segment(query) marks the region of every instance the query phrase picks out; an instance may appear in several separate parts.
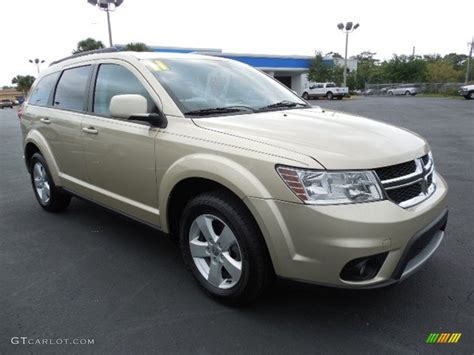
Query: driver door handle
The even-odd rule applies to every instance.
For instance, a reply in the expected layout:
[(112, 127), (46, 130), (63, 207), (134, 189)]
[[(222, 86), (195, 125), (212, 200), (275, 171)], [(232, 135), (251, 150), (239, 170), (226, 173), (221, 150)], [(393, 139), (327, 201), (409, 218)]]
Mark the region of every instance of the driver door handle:
[(91, 127), (84, 127), (83, 126), (82, 131), (88, 134), (92, 134), (97, 135), (98, 133), (98, 132), (95, 128), (90, 126)]

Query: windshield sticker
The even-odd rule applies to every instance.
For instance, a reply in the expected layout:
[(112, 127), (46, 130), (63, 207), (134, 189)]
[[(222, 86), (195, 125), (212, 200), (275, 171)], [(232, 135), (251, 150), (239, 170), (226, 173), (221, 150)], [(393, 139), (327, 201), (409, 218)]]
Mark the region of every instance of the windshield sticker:
[(160, 71), (169, 70), (169, 68), (166, 64), (159, 60), (146, 60), (146, 63), (151, 70), (156, 71)]

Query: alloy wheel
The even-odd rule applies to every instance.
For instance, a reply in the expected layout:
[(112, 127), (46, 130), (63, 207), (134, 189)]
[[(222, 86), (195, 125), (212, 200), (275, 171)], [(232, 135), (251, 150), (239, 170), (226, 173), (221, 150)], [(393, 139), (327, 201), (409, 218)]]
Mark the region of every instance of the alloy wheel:
[(220, 289), (228, 289), (234, 287), (240, 280), (242, 273), (242, 256), (240, 247), (236, 237), (230, 227), (221, 219), (216, 216), (209, 214), (204, 214), (197, 217), (192, 223), (189, 232), (189, 242), (190, 252), (194, 262), (201, 275), (213, 286)]
[(38, 197), (42, 205), (47, 205), (50, 200), (51, 196), (51, 192), (50, 185), (47, 174), (45, 168), (41, 162), (35, 162), (33, 169), (33, 176), (35, 189)]

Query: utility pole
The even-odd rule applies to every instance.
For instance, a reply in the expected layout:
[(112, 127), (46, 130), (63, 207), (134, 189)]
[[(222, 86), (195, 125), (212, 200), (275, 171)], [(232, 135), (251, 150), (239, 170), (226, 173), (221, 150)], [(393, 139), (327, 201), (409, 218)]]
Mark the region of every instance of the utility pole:
[(467, 61), (467, 67), (465, 79), (465, 84), (468, 84), (469, 80), (470, 82), (471, 67), (472, 57), (474, 42), (474, 36), (469, 44), (470, 46), (470, 48), (469, 53)]
[(412, 58), (416, 57), (415, 56), (415, 46), (413, 46), (412, 53)]
[(347, 80), (347, 63), (348, 49), (348, 45), (349, 33), (353, 32), (355, 30), (359, 27), (358, 23), (353, 26), (353, 22), (347, 22), (345, 26), (342, 22), (337, 25), (338, 29), (345, 33), (346, 35), (345, 50), (344, 65), (343, 82), (343, 86), (346, 86)]

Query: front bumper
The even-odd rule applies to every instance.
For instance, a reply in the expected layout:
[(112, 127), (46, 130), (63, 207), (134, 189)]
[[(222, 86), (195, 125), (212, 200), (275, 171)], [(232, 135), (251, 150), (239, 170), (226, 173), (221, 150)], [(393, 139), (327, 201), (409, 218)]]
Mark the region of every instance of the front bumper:
[[(378, 287), (404, 279), (420, 268), (434, 253), (443, 239), (447, 216), (447, 185), (441, 176), (436, 173), (434, 179), (436, 190), (432, 196), (418, 205), (405, 209), (387, 200), (378, 202), (344, 205), (318, 206), (292, 203), (268, 199), (246, 198), (245, 202), (255, 216), (265, 238), (276, 274), (281, 277), (308, 282), (339, 287), (362, 288)], [(358, 282), (343, 280), (340, 275), (343, 268), (350, 260), (382, 253), (388, 253), (378, 273), (370, 279)]]
[(460, 96), (464, 96), (464, 97), (468, 96), (469, 92), (470, 91), (464, 90), (460, 90), (458, 91)]

